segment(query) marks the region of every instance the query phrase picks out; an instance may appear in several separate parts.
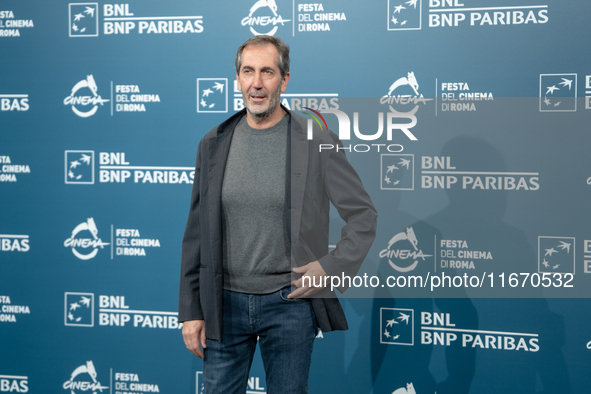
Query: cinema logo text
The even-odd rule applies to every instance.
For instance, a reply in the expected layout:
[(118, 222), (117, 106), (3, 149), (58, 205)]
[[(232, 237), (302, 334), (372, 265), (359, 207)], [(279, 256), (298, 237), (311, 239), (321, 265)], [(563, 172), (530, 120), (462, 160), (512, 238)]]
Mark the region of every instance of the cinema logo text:
[(31, 314), (29, 306), (25, 305), (16, 305), (12, 304), (9, 296), (5, 295), (0, 295), (0, 323), (6, 322), (11, 323), (17, 323), (17, 315), (27, 314)]
[[(89, 117), (95, 114), (100, 106), (104, 106), (105, 103), (111, 102), (110, 109), (111, 116), (114, 116), (114, 112), (147, 112), (146, 105), (154, 103), (160, 103), (161, 99), (159, 94), (147, 92), (137, 84), (122, 84), (111, 82), (110, 99), (104, 99), (97, 93), (98, 89), (95, 79), (92, 75), (88, 75), (86, 80), (82, 80), (75, 85), (70, 95), (64, 99), (64, 105), (71, 105), (74, 113), (81, 117)], [(85, 108), (90, 106), (93, 106), (89, 111)]]
[[(159, 94), (148, 94), (141, 91), (138, 85), (115, 85), (114, 89), (115, 91), (115, 112), (146, 112), (146, 107), (144, 106), (148, 103), (157, 103), (161, 102)], [(112, 111), (110, 115), (114, 115)]]
[(109, 386), (103, 386), (98, 379), (98, 374), (92, 361), (88, 361), (75, 369), (71, 374), (70, 379), (63, 383), (63, 389), (67, 390), (71, 394), (80, 394), (88, 392), (92, 392), (94, 394), (98, 391), (102, 392), (106, 389), (109, 389)]
[(138, 374), (134, 373), (128, 373), (114, 372), (114, 382), (115, 390), (114, 394), (128, 394), (135, 393), (133, 394), (154, 393), (159, 393), (160, 391), (158, 384), (141, 383), (141, 381)]
[[(74, 85), (69, 96), (64, 99), (63, 103), (67, 106), (71, 106), (73, 112), (80, 117), (86, 118), (95, 114), (100, 106), (104, 106), (104, 103), (111, 101), (103, 98), (98, 93), (98, 87), (92, 75), (88, 75), (87, 77)], [(86, 109), (90, 106), (90, 109)]]
[[(423, 253), (421, 249), (418, 248), (418, 240), (412, 227), (406, 228), (406, 230), (395, 235), (390, 239), (386, 248), (379, 252), (379, 258), (387, 258), (389, 265), (396, 271), (405, 273), (413, 270), (418, 266), (419, 261), (424, 262), (427, 257), (432, 257), (433, 255)], [(411, 264), (407, 262), (411, 260)]]
[(277, 33), (279, 26), (283, 26), (292, 20), (282, 18), (282, 17), (278, 12), (278, 7), (275, 0), (257, 0), (250, 9), (248, 15), (241, 20), (241, 26), (249, 26), (249, 29), (253, 35), (268, 35), (272, 36)]
[[(139, 229), (118, 229), (114, 229), (114, 242), (116, 246), (115, 250), (116, 256), (146, 256), (146, 249), (148, 248), (161, 247), (159, 239), (150, 239), (141, 237)], [(113, 260), (113, 252), (111, 257)]]
[(31, 28), (35, 27), (32, 19), (16, 19), (13, 10), (6, 10), (4, 11), (0, 11), (0, 37), (21, 37), (21, 29)]
[(414, 105), (413, 109), (405, 112), (413, 115), (418, 111), (420, 103), (427, 106), (427, 102), (432, 101), (432, 98), (427, 99), (419, 91), (419, 83), (413, 71), (407, 73), (407, 76), (400, 77), (393, 82), (388, 89), (388, 93), (381, 98), (380, 103), (389, 105), (390, 111), (395, 113), (409, 105)]
[(439, 242), (439, 256), (442, 258), (438, 261), (441, 268), (461, 269), (475, 269), (474, 260), (481, 261), (494, 260), (491, 251), (475, 250), (469, 248), (467, 240), (455, 240), (441, 239)]
[(0, 155), (0, 182), (17, 182), (17, 174), (30, 174), (31, 172), (29, 165), (25, 164), (14, 164), (11, 160), (10, 156), (6, 155)]
[(322, 3), (306, 4), (297, 4), (297, 32), (320, 32), (331, 31), (331, 25), (335, 22), (346, 21), (347, 19), (344, 12), (326, 12)]
[(494, 100), (492, 92), (475, 91), (471, 90), (469, 84), (466, 82), (443, 82), (441, 85), (441, 112), (449, 111), (451, 112), (466, 111), (476, 111), (476, 106), (475, 102), (484, 101), (490, 101)]
[[(102, 241), (98, 236), (98, 229), (93, 218), (88, 218), (86, 222), (81, 223), (74, 228), (70, 237), (64, 241), (64, 246), (71, 249), (73, 254), (78, 258), (82, 260), (88, 260), (94, 258), (98, 253), (99, 250), (110, 244)], [(92, 237), (87, 237), (89, 233)], [(91, 252), (87, 252), (90, 248)]]

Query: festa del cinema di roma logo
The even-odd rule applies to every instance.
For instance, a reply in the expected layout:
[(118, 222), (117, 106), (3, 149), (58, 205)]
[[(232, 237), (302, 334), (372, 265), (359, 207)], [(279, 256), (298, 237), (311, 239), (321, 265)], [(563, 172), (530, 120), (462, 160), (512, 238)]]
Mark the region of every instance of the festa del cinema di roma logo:
[[(97, 255), (99, 248), (102, 249), (109, 244), (102, 241), (98, 236), (98, 230), (93, 218), (88, 218), (86, 222), (81, 223), (74, 228), (70, 237), (64, 241), (64, 247), (71, 247), (72, 253), (78, 258), (82, 260), (88, 260), (93, 258)], [(83, 238), (86, 232), (90, 233), (91, 237)], [(90, 253), (85, 251), (91, 248)]]
[(92, 394), (96, 394), (98, 391), (102, 393), (104, 389), (109, 389), (109, 386), (103, 386), (97, 378), (97, 372), (92, 361), (87, 361), (86, 363), (76, 368), (72, 373), (69, 380), (65, 381), (63, 384), (63, 388), (71, 394), (79, 394), (88, 392), (92, 392)]
[[(269, 35), (271, 36), (275, 35), (278, 29), (279, 25), (284, 26), (285, 23), (292, 21), (281, 18), (283, 17), (278, 12), (278, 7), (275, 0), (259, 0), (250, 8), (249, 15), (243, 18), (241, 22), (242, 26), (247, 26), (248, 24), (250, 30), (253, 35)], [(264, 11), (259, 11), (260, 8), (264, 10), (268, 9), (273, 13), (270, 15)], [(269, 29), (270, 26), (274, 26), (267, 31), (260, 31), (263, 29)], [(254, 28), (256, 26), (258, 30)]]
[[(97, 111), (99, 105), (103, 106), (105, 102), (109, 102), (110, 100), (102, 98), (98, 93), (98, 87), (92, 75), (88, 75), (87, 77), (74, 85), (69, 96), (64, 99), (64, 105), (70, 106), (73, 112), (80, 117), (86, 118), (94, 115)], [(86, 108), (91, 107), (90, 110)]]
[[(408, 272), (414, 270), (417, 266), (420, 260), (425, 261), (425, 257), (432, 257), (432, 255), (424, 254), (418, 247), (418, 240), (412, 227), (408, 227), (405, 232), (401, 232), (393, 236), (388, 243), (387, 248), (382, 250), (379, 254), (380, 259), (381, 258), (387, 257), (389, 265), (398, 272)], [(403, 263), (409, 259), (414, 261), (409, 265)], [(412, 249), (405, 248), (409, 243)]]

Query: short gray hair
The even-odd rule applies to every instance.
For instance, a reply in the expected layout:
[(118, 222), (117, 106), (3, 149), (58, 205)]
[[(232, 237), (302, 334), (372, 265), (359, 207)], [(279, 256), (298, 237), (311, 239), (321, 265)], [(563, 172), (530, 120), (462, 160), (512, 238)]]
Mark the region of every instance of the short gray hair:
[(235, 64), (236, 72), (239, 74), (242, 62), (242, 53), (245, 48), (250, 45), (256, 45), (261, 46), (267, 44), (273, 44), (279, 53), (277, 64), (283, 78), (289, 71), (290, 65), (289, 50), (289, 46), (279, 38), (267, 35), (258, 35), (253, 37), (252, 37), (245, 42), (239, 47), (235, 60)]

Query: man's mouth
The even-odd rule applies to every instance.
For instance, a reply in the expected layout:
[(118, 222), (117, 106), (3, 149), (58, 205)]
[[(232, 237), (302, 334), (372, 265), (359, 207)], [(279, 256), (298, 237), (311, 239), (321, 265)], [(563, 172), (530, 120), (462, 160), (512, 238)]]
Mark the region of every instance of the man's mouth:
[(267, 96), (264, 94), (251, 94), (249, 95), (251, 99), (256, 101), (260, 101), (266, 98)]

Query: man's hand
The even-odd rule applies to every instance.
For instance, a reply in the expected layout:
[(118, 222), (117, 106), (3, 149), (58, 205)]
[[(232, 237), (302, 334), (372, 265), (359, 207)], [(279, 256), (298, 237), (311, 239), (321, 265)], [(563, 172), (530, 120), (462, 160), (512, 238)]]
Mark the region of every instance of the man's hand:
[[(326, 273), (317, 260), (300, 267), (295, 267), (291, 270), (296, 273), (302, 274), (302, 277), (291, 282), (297, 289), (288, 295), (288, 298), (292, 299), (299, 298), (307, 298), (324, 289), (324, 287), (315, 287), (309, 285), (318, 284), (324, 284), (324, 278)], [(302, 286), (304, 281), (303, 280), (304, 275), (306, 278), (305, 282), (306, 286)]]
[(204, 320), (193, 320), (183, 322), (182, 334), (186, 347), (194, 354), (198, 357), (202, 359), (205, 357), (201, 348), (205, 349), (206, 347), (205, 324)]

